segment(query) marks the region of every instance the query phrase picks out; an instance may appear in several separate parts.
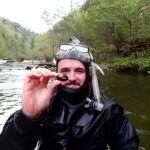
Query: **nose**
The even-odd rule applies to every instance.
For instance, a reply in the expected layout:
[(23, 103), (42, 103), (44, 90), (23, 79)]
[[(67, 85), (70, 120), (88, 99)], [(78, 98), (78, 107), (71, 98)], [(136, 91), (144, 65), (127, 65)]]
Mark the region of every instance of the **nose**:
[(68, 77), (70, 81), (75, 81), (76, 79), (75, 73), (73, 71), (69, 73)]

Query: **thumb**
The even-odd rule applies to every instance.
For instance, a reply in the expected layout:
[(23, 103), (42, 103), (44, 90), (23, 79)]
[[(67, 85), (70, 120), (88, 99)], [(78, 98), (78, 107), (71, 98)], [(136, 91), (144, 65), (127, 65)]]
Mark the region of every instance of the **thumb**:
[(48, 87), (48, 88), (50, 92), (50, 94), (53, 94), (54, 91), (57, 86), (61, 84), (61, 81), (57, 80), (56, 80), (51, 83), (50, 84)]

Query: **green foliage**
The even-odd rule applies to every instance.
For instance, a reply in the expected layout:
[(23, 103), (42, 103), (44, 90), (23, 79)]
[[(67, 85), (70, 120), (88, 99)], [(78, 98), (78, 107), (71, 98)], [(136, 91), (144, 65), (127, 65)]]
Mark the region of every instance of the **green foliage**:
[[(55, 53), (60, 43), (67, 42), (70, 36), (74, 36), (78, 37), (81, 41), (87, 44), (91, 49), (96, 59), (99, 63), (110, 60), (115, 56), (129, 56), (126, 58), (122, 58), (118, 60), (119, 64), (113, 62), (112, 66), (122, 70), (126, 68), (132, 69), (147, 70), (149, 65), (147, 61), (145, 63), (144, 58), (138, 62), (133, 58), (142, 58), (136, 54), (139, 53), (149, 53), (150, 49), (150, 13), (149, 9), (150, 1), (144, 0), (87, 0), (81, 8), (76, 9), (66, 16), (62, 15), (62, 13), (56, 15), (61, 17), (62, 19), (54, 25), (52, 29), (47, 32), (47, 33), (35, 36), (35, 34), (23, 28), (17, 23), (13, 23), (6, 19), (0, 17), (0, 58), (19, 58), (42, 59), (51, 60)], [(48, 26), (53, 24), (52, 21), (55, 18), (49, 18), (50, 16), (45, 10), (45, 16), (41, 17), (44, 19)], [(125, 61), (120, 61), (123, 59)], [(135, 61), (131, 61), (131, 59)]]
[(33, 40), (35, 36), (36, 35), (32, 32), (26, 29), (25, 29), (18, 24), (10, 21), (4, 18), (0, 17), (0, 58), (3, 59), (12, 59), (27, 58), (28, 56), (28, 51), (30, 51), (33, 45)]
[[(70, 36), (75, 36), (85, 43), (89, 46), (97, 62), (99, 63), (111, 61), (114, 56), (132, 56), (125, 58), (121, 58), (121, 60), (116, 63), (111, 64), (112, 67), (115, 67), (119, 70), (125, 70), (129, 69), (133, 70), (144, 70), (149, 67), (147, 67), (146, 63), (141, 63), (145, 60), (139, 60), (141, 61), (134, 60), (138, 56), (137, 53), (141, 52), (144, 54), (149, 52), (150, 48), (150, 29), (149, 31), (150, 23), (150, 19), (149, 2), (146, 0), (87, 0), (83, 6), (79, 9), (74, 11), (68, 15), (63, 17), (59, 22), (54, 25), (53, 29), (48, 32), (45, 38), (39, 40), (34, 49), (32, 49), (36, 51), (36, 57), (38, 53), (41, 57), (44, 50), (41, 50), (42, 53), (39, 53), (40, 49), (47, 49), (51, 53), (55, 53), (59, 43), (67, 42)], [(45, 46), (47, 41), (49, 45), (49, 49)], [(43, 45), (41, 41), (46, 41)], [(49, 21), (47, 17), (45, 21)]]
[(110, 44), (102, 44), (100, 47), (92, 48), (89, 49), (93, 52), (98, 51), (98, 52), (103, 51), (110, 51), (115, 50), (115, 46), (112, 44), (108, 45)]
[(109, 65), (110, 68), (120, 71), (138, 71), (145, 72), (150, 70), (150, 56), (148, 57), (140, 57), (137, 59), (135, 59), (131, 57), (121, 58), (114, 58), (112, 61)]
[(44, 59), (48, 61), (51, 60), (54, 54), (52, 53), (54, 53), (53, 50), (53, 45), (49, 45), (51, 44), (51, 41), (49, 40), (53, 39), (48, 37), (50, 35), (46, 34), (39, 34), (41, 35), (37, 35), (34, 40), (34, 48), (29, 52), (30, 56), (30, 59)]
[[(55, 34), (55, 40), (60, 42), (67, 41), (68, 37), (73, 35), (77, 37), (94, 49), (100, 51), (105, 48), (103, 45), (113, 45), (113, 49), (120, 53), (126, 54), (126, 51), (137, 51), (136, 41), (142, 39), (150, 39), (150, 29), (149, 31), (150, 24), (150, 20), (149, 1), (143, 0), (100, 0), (87, 0), (81, 8), (77, 10), (65, 17), (54, 26), (53, 31)], [(141, 51), (144, 47), (138, 47)], [(106, 46), (105, 51), (109, 50)]]

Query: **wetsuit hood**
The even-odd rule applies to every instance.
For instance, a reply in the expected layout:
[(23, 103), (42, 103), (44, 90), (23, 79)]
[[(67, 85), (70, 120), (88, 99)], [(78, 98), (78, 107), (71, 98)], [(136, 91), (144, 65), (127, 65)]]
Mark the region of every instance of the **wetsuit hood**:
[(86, 77), (86, 79), (83, 85), (78, 89), (74, 89), (66, 87), (62, 85), (59, 85), (58, 88), (59, 94), (62, 96), (60, 97), (64, 99), (62, 100), (70, 104), (71, 105), (73, 105), (81, 103), (84, 101), (85, 101), (86, 98), (89, 94), (89, 82), (88, 84), (89, 77)]

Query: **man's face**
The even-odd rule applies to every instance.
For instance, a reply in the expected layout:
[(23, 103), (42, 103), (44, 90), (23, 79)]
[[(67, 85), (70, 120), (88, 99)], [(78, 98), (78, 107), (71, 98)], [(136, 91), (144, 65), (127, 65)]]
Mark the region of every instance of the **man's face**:
[(77, 89), (81, 87), (83, 84), (86, 78), (85, 68), (83, 64), (80, 61), (71, 59), (63, 59), (65, 60), (61, 60), (58, 64), (58, 73), (63, 73), (67, 75), (68, 76), (68, 80), (67, 81), (63, 81), (62, 84), (63, 85), (69, 88)]

